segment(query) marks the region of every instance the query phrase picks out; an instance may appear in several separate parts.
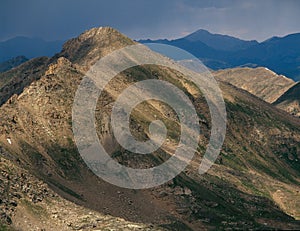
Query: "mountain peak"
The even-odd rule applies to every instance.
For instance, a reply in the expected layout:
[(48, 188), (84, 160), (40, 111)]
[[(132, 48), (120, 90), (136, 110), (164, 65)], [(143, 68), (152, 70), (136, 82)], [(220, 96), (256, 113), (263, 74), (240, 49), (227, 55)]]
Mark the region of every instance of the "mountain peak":
[(91, 38), (100, 37), (113, 34), (117, 35), (121, 35), (122, 34), (113, 28), (109, 27), (95, 27), (88, 30), (87, 30), (78, 36), (78, 39), (82, 41), (84, 41)]
[(257, 41), (245, 41), (231, 36), (219, 34), (214, 34), (209, 32), (209, 31), (202, 29), (200, 29), (184, 37), (184, 39), (189, 41), (190, 42), (201, 42), (217, 50), (223, 50), (228, 51), (244, 49), (254, 45), (258, 43)]
[(89, 66), (96, 62), (98, 59), (111, 52), (126, 46), (136, 43), (118, 31), (110, 27), (100, 27), (98, 28), (93, 28), (84, 32), (77, 37), (69, 40), (63, 45), (63, 49), (61, 53), (57, 54), (56, 58), (62, 56), (75, 63), (79, 63), (86, 66)]
[(210, 37), (214, 35), (208, 31), (203, 29), (200, 29), (184, 37), (186, 39), (190, 41), (198, 41), (202, 38), (201, 37), (205, 36), (209, 36)]
[(209, 35), (213, 34), (208, 31), (204, 29), (198, 29), (198, 30), (192, 33), (193, 34), (211, 34)]

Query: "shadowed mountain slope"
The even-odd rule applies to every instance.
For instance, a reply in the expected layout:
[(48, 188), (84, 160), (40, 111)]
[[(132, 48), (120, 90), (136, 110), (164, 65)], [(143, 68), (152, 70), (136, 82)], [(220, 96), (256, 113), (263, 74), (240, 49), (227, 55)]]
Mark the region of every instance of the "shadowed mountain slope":
[(292, 87), (287, 91), (279, 98), (274, 102), (274, 105), (296, 116), (300, 117), (300, 83), (298, 83)]
[(23, 91), (24, 87), (26, 87), (36, 80), (40, 78), (43, 73), (45, 72), (49, 58), (45, 57), (39, 57), (41, 58), (36, 58), (28, 61), (15, 68), (10, 70), (6, 72), (0, 73), (0, 105), (7, 101), (13, 94), (19, 94)]
[(15, 57), (11, 59), (5, 61), (1, 63), (0, 64), (0, 72), (4, 72), (9, 70), (29, 60), (24, 56), (18, 56), (16, 57)]

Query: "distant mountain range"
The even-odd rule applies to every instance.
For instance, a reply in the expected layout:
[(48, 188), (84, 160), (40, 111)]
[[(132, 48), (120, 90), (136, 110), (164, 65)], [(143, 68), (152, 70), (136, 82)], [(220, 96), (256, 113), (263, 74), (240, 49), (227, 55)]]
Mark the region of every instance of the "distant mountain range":
[(162, 39), (158, 40), (140, 40), (141, 43), (161, 43), (175, 46), (186, 50), (194, 55), (202, 61), (205, 65), (214, 70), (236, 67), (252, 67), (263, 66), (275, 71), (275, 72), (289, 77), (297, 81), (300, 80), (300, 33), (292, 34), (282, 37), (273, 37), (263, 42), (251, 41), (247, 41), (226, 35), (217, 34), (213, 34), (205, 30), (201, 29), (185, 37), (173, 40)]
[(31, 38), (25, 37), (19, 36), (21, 37), (17, 37), (1, 42), (0, 43), (0, 62), (3, 62), (18, 56), (24, 56), (28, 58), (31, 58), (43, 56), (52, 56), (56, 53), (60, 51), (64, 41), (46, 41), (42, 39), (38, 38)]
[[(171, 40), (164, 39), (154, 40), (140, 40), (141, 43), (160, 43), (172, 45), (186, 50), (194, 55), (202, 61), (205, 65), (214, 70), (237, 67), (253, 67), (264, 66), (278, 73), (286, 76), (296, 81), (300, 81), (300, 33), (292, 34), (282, 37), (273, 37), (260, 43), (254, 40), (250, 41), (242, 40), (231, 36), (218, 34), (213, 34), (205, 30), (201, 29), (182, 38)], [(30, 59), (35, 57), (46, 56), (50, 57), (59, 52), (64, 41), (47, 41), (38, 38), (16, 37), (0, 43), (0, 64), (18, 56), (24, 56)], [(1, 72), (8, 70), (5, 67)]]

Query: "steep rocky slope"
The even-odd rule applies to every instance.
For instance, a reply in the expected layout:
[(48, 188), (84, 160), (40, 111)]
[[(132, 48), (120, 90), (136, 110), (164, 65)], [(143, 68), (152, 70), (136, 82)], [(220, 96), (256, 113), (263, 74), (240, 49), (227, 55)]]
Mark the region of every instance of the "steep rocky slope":
[(221, 80), (229, 83), (237, 87), (245, 90), (270, 103), (274, 102), (286, 91), (296, 83), (294, 81), (281, 75), (278, 75), (272, 71), (266, 68), (260, 67), (256, 68), (236, 68), (221, 70), (214, 73), (215, 77)]
[(280, 97), (274, 102), (274, 105), (292, 114), (293, 115), (300, 117), (300, 83), (298, 83), (289, 89)]
[[(178, 143), (179, 126), (177, 117), (169, 107), (156, 101), (144, 102), (133, 111), (131, 129), (138, 139), (145, 140), (149, 136), (147, 126), (154, 118), (164, 120), (169, 130), (169, 142), (152, 155), (142, 156), (130, 153), (120, 147), (114, 139), (108, 119), (114, 101), (120, 92), (130, 84), (143, 79), (160, 79), (168, 81), (182, 89), (192, 100), (200, 117), (200, 124), (202, 132), (198, 150), (192, 163), (187, 169), (173, 180), (161, 186), (146, 190), (133, 190), (116, 187), (94, 176), (81, 159), (74, 143), (71, 112), (75, 92), (86, 70), (101, 57), (111, 52), (134, 42), (111, 28), (95, 28), (67, 42), (62, 51), (50, 60), (42, 72), (34, 72), (36, 68), (30, 69), (35, 73), (39, 73), (37, 78), (14, 95), (1, 106), (0, 121), (0, 145), (7, 150), (6, 159), (9, 157), (13, 163), (49, 185), (51, 189), (61, 196), (102, 216), (106, 214), (133, 222), (151, 223), (170, 230), (196, 230), (233, 228), (234, 229), (267, 228), (296, 229), (300, 227), (295, 218), (300, 219), (299, 193), (300, 171), (299, 161), (300, 155), (300, 120), (285, 113), (244, 91), (224, 82), (219, 83), (225, 98), (228, 114), (228, 128), (225, 143), (220, 156), (213, 168), (206, 175), (197, 175), (197, 168), (208, 143), (211, 125), (209, 111), (203, 96), (186, 77), (175, 71), (163, 67), (148, 65), (128, 69), (114, 78), (98, 101), (96, 113), (98, 135), (103, 144), (114, 158), (124, 165), (146, 167), (156, 165), (167, 159)], [(64, 208), (76, 217), (81, 217), (80, 212), (74, 208), (74, 204), (67, 204)], [(115, 222), (118, 218), (108, 221), (100, 220), (99, 225)], [(65, 213), (59, 210), (56, 215), (61, 218)], [(25, 224), (19, 218), (20, 227)], [(17, 215), (12, 214), (12, 222)], [(48, 224), (40, 226), (46, 229)], [(34, 220), (40, 220), (35, 215)], [(134, 226), (127, 228), (134, 230)]]

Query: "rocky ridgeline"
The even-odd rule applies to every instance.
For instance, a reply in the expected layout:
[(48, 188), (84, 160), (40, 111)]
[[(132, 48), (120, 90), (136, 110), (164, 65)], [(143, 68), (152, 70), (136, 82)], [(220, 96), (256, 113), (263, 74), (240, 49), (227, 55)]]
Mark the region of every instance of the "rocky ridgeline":
[(9, 98), (15, 94), (20, 94), (23, 90), (25, 88), (30, 85), (33, 81), (37, 80), (42, 76), (46, 69), (48, 64), (49, 58), (45, 57), (41, 57), (39, 58), (35, 58), (28, 61), (15, 68), (3, 73), (0, 73), (0, 105), (6, 102)]
[(257, 68), (235, 68), (222, 70), (214, 72), (215, 77), (221, 80), (229, 83), (239, 88), (243, 89), (260, 98), (267, 102), (272, 103), (278, 99), (285, 92), (295, 84), (293, 80), (286, 77), (282, 75), (279, 75), (272, 71), (267, 68), (259, 67)]

